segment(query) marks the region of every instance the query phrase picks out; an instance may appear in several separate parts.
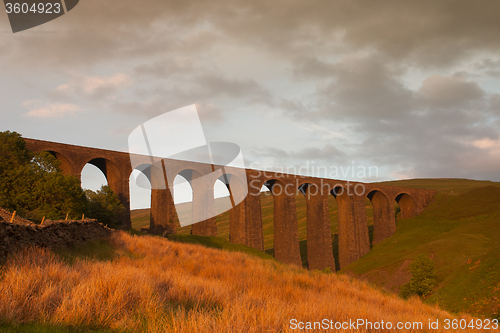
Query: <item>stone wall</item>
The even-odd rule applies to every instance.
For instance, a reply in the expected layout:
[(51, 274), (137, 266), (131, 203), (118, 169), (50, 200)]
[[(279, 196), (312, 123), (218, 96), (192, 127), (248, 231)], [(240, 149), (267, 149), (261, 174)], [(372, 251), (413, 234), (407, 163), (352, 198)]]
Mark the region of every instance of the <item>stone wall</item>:
[(28, 246), (55, 247), (62, 246), (67, 246), (89, 240), (104, 238), (109, 236), (113, 230), (92, 219), (79, 220), (45, 221), (43, 225), (38, 225), (34, 224), (30, 225), (24, 224), (10, 223), (0, 216), (0, 262), (4, 261), (8, 255)]
[[(9, 222), (11, 221), (13, 213), (7, 211), (7, 210), (0, 208), (0, 221), (5, 220), (3, 221)], [(20, 217), (17, 215), (15, 215), (13, 220), (12, 222), (16, 224), (25, 225), (35, 225), (34, 223), (26, 219), (24, 219)]]

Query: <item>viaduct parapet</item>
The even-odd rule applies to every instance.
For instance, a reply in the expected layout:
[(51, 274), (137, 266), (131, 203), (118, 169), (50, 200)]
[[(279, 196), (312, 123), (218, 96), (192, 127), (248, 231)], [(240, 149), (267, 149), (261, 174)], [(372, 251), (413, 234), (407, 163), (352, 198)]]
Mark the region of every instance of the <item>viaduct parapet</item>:
[[(305, 196), (307, 205), (307, 252), (309, 269), (335, 268), (328, 205), (328, 199), (331, 194), (335, 197), (338, 207), (338, 247), (340, 268), (347, 266), (369, 252), (370, 248), (365, 200), (369, 199), (373, 206), (374, 231), (373, 244), (378, 243), (396, 232), (396, 223), (393, 205), (395, 201), (400, 205), (402, 219), (410, 218), (420, 214), (433, 198), (436, 192), (432, 190), (386, 186), (375, 183), (363, 183), (245, 169), (247, 180), (231, 177), (226, 184), (231, 194), (245, 186), (248, 193), (244, 200), (230, 210), (230, 241), (250, 246), (259, 250), (264, 250), (260, 194), (261, 186), (266, 186), (272, 193), (274, 200), (274, 256), (279, 261), (300, 266), (301, 262), (295, 201), (295, 194), (298, 190)], [(219, 178), (213, 171), (217, 166), (187, 161), (163, 159), (160, 169), (153, 164), (150, 156), (135, 156), (140, 160), (145, 160), (141, 167), (152, 184), (158, 179), (166, 180), (167, 188), (153, 187), (151, 194), (151, 213), (150, 231), (158, 233), (175, 233), (178, 223), (173, 199), (170, 189), (177, 174), (203, 175), (206, 180), (203, 188), (193, 188), (193, 205), (209, 210), (214, 206), (214, 184)], [(48, 151), (60, 161), (63, 172), (80, 177), (83, 169), (87, 163), (93, 164), (103, 172), (110, 186), (127, 210), (123, 223), (131, 228), (129, 183), (132, 170), (129, 153), (30, 139), (25, 139), (27, 148), (37, 152)], [(197, 235), (216, 236), (217, 230), (215, 216), (192, 225), (192, 233)], [(225, 167), (225, 173), (231, 174), (231, 168)]]

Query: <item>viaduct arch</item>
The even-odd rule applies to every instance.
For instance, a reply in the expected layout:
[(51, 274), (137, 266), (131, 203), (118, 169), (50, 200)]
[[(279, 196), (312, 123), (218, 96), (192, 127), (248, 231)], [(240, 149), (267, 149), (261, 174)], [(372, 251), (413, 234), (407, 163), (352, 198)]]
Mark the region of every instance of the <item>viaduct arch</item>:
[[(149, 156), (136, 156), (141, 162), (139, 168), (154, 186), (151, 193), (151, 216), (150, 233), (176, 233), (177, 218), (173, 198), (169, 188), (178, 174), (189, 180), (193, 188), (193, 214), (200, 212), (210, 212), (214, 207), (213, 189), (216, 181), (221, 180), (228, 188), (233, 208), (230, 212), (230, 242), (244, 244), (259, 250), (264, 250), (263, 232), (260, 197), (260, 192), (263, 185), (269, 188), (274, 200), (274, 249), (276, 259), (282, 262), (301, 266), (295, 196), (298, 190), (306, 198), (307, 216), (307, 242), (308, 264), (310, 269), (335, 268), (335, 260), (333, 256), (328, 207), (328, 197), (334, 196), (338, 206), (339, 267), (345, 267), (370, 251), (365, 200), (369, 199), (373, 205), (374, 231), (373, 245), (394, 234), (396, 227), (393, 203), (397, 202), (400, 206), (402, 219), (410, 218), (420, 214), (433, 198), (436, 192), (432, 190), (379, 185), (370, 183), (352, 182), (247, 169), (242, 173), (247, 179), (241, 179), (242, 169), (224, 167), (225, 176), (221, 177), (216, 171), (222, 167), (207, 164), (169, 159), (155, 161)], [(26, 148), (35, 151), (48, 151), (60, 161), (63, 172), (81, 178), (81, 171), (88, 162), (96, 166), (105, 174), (109, 185), (117, 195), (127, 212), (123, 217), (123, 225), (131, 228), (129, 182), (132, 169), (129, 153), (59, 143), (25, 138)], [(197, 235), (216, 236), (217, 230), (215, 216), (192, 225), (192, 233)], [(202, 182), (192, 180), (204, 178)], [(242, 198), (241, 192), (248, 194)]]

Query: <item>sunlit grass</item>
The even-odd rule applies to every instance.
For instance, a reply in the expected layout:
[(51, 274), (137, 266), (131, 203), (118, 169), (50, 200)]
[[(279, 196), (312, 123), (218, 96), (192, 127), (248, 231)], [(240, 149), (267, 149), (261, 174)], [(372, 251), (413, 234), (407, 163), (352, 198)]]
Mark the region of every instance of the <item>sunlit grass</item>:
[(422, 304), (418, 299), (405, 300), (376, 290), (364, 283), (343, 275), (326, 274), (281, 264), (273, 260), (263, 260), (241, 253), (207, 248), (199, 245), (183, 244), (158, 237), (134, 236), (119, 231), (112, 236), (111, 243), (116, 253), (113, 259), (101, 258), (90, 259), (84, 255), (74, 255), (71, 265), (58, 255), (48, 250), (30, 249), (11, 257), (3, 269), (0, 281), (0, 319), (6, 328), (18, 324), (38, 323), (47, 327), (93, 327), (99, 329), (126, 330), (132, 332), (290, 332), (289, 322), (293, 317), (305, 321), (317, 321), (326, 318), (337, 321), (361, 318), (389, 321), (420, 321), (427, 323), (428, 319), (444, 320), (453, 316), (439, 309)]

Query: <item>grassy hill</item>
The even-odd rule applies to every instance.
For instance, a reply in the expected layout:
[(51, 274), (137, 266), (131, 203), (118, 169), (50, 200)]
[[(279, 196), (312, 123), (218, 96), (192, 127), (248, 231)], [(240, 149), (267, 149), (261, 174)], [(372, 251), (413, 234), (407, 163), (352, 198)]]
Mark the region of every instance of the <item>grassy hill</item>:
[[(341, 272), (359, 277), (392, 292), (397, 293), (400, 285), (409, 281), (412, 275), (407, 271), (408, 264), (422, 252), (434, 259), (438, 276), (438, 285), (425, 302), (436, 303), (447, 310), (458, 312), (463, 311), (486, 316), (499, 316), (500, 307), (500, 183), (459, 179), (415, 179), (382, 183), (388, 185), (434, 189), (438, 192), (434, 203), (426, 209), (424, 213), (417, 217), (405, 220), (397, 219), (397, 232), (392, 237), (373, 247), (371, 252), (356, 262), (345, 268)], [(261, 197), (265, 247), (267, 252), (272, 254), (273, 240), (273, 198), (263, 193)], [(303, 264), (307, 265), (307, 256), (305, 242), (307, 237), (305, 200), (301, 194), (296, 197), (300, 245)], [(335, 199), (331, 196), (329, 204), (334, 254), (337, 260), (337, 207)], [(132, 211), (133, 228), (149, 225), (149, 210)], [(217, 217), (219, 239), (228, 239), (229, 214), (227, 212)], [(372, 232), (373, 216), (371, 204), (368, 199), (366, 203), (370, 236)], [(179, 229), (187, 241), (190, 227)]]
[(432, 187), (438, 191), (435, 202), (426, 209), (423, 214), (411, 219), (398, 221), (396, 234), (374, 247), (371, 252), (346, 268), (342, 272), (350, 273), (397, 293), (400, 284), (410, 281), (410, 275), (406, 269), (409, 263), (421, 253), (428, 255), (435, 262), (438, 281), (438, 285), (425, 302), (436, 303), (450, 311), (471, 313), (499, 318), (500, 312), (500, 183), (480, 182), (464, 180), (432, 180), (414, 180), (406, 182), (405, 186)]
[(425, 305), (417, 297), (408, 301), (374, 288), (363, 282), (348, 276), (311, 271), (279, 263), (274, 260), (263, 260), (244, 253), (222, 251), (194, 244), (184, 244), (153, 236), (132, 236), (122, 231), (114, 234), (109, 242), (91, 242), (69, 249), (61, 249), (55, 252), (41, 249), (29, 249), (10, 258), (0, 276), (0, 331), (5, 332), (167, 332), (171, 333), (182, 332), (294, 332), (292, 318), (304, 323), (311, 322), (315, 332), (325, 331), (325, 318), (330, 332), (339, 324), (351, 328), (349, 321), (364, 320), (357, 328), (361, 331), (380, 331), (367, 325), (365, 321), (391, 324), (393, 329), (384, 331), (401, 332), (395, 327), (399, 323), (407, 324), (405, 332), (420, 332), (427, 329), (429, 320), (441, 322), (437, 332), (445, 332), (443, 325), (445, 320), (462, 319), (469, 323), (474, 319), (468, 315), (455, 317), (436, 307)]

